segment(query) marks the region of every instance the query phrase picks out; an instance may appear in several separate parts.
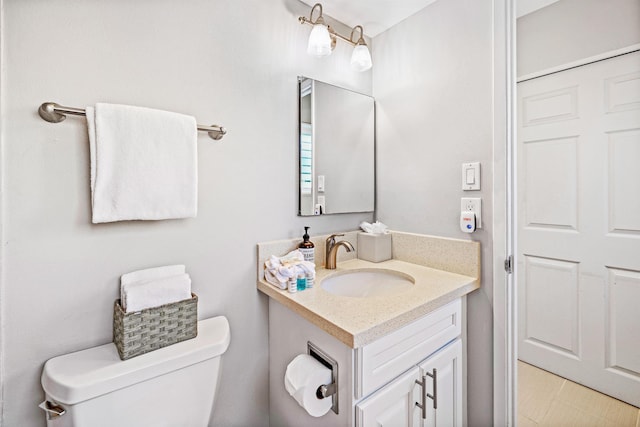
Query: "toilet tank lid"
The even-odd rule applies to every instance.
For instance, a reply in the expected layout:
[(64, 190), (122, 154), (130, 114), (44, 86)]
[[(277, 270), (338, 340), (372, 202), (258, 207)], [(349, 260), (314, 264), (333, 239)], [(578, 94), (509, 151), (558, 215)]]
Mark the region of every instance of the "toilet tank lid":
[(227, 349), (230, 341), (230, 329), (226, 317), (220, 316), (198, 322), (198, 334), (196, 338), (165, 347), (124, 361), (120, 360), (116, 347), (112, 343), (52, 358), (45, 363), (41, 381), (44, 390), (51, 398), (59, 403), (72, 405), (182, 368), (222, 355)]

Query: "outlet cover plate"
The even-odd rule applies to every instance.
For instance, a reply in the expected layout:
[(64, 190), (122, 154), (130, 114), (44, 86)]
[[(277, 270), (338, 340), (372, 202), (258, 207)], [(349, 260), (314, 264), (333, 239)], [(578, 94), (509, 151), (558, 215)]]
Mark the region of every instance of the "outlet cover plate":
[(482, 219), (481, 198), (461, 198), (461, 211), (470, 211), (475, 213), (476, 219), (476, 229), (482, 228)]

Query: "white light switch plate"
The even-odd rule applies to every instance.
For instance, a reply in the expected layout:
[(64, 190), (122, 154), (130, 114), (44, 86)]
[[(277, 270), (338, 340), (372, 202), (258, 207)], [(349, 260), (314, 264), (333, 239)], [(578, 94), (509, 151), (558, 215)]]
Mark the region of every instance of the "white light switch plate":
[(472, 162), (470, 163), (462, 163), (462, 189), (466, 191), (475, 190), (481, 190), (480, 162)]

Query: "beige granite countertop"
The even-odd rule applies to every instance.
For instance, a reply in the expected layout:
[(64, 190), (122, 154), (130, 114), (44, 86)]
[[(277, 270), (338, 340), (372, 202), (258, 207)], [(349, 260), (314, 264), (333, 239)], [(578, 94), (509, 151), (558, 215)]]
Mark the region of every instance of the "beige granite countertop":
[[(479, 273), (474, 277), (446, 271), (396, 259), (375, 263), (357, 259), (352, 259), (338, 262), (337, 270), (327, 270), (321, 267), (317, 268), (315, 286), (302, 292), (292, 293), (277, 288), (260, 278), (257, 284), (259, 290), (290, 309), (352, 348), (361, 347), (375, 340), (480, 287)], [(397, 271), (410, 275), (415, 279), (415, 283), (409, 290), (390, 296), (361, 298), (340, 296), (330, 293), (322, 288), (322, 280), (333, 273), (356, 269), (384, 269)], [(479, 265), (479, 259), (469, 261)], [(479, 257), (479, 244), (476, 251)]]

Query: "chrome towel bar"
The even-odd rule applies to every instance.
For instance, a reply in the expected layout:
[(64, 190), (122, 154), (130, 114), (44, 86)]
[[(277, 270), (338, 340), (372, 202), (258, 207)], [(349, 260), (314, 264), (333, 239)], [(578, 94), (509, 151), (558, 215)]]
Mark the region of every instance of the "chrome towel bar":
[[(58, 123), (66, 119), (66, 115), (86, 116), (85, 110), (80, 108), (66, 107), (53, 102), (45, 102), (39, 107), (38, 112), (41, 118), (52, 123)], [(196, 128), (200, 131), (206, 131), (211, 138), (215, 140), (220, 140), (227, 133), (224, 127), (216, 125), (207, 126), (198, 124)]]

